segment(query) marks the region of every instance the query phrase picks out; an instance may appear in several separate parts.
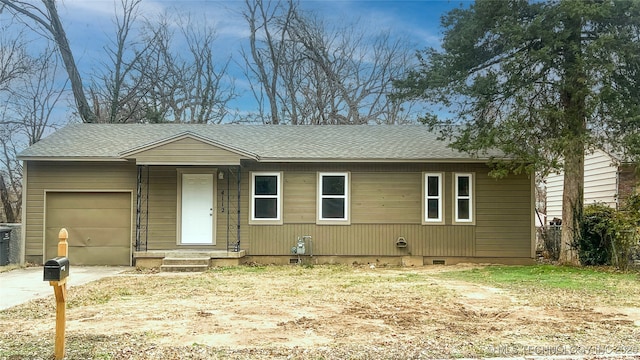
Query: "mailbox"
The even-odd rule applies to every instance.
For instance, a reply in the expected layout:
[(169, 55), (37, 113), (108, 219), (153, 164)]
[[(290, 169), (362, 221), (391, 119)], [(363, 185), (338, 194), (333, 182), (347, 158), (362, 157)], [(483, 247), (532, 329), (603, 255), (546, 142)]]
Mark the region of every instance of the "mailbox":
[(66, 257), (57, 257), (46, 261), (44, 267), (44, 281), (60, 281), (68, 277), (69, 273), (69, 259)]

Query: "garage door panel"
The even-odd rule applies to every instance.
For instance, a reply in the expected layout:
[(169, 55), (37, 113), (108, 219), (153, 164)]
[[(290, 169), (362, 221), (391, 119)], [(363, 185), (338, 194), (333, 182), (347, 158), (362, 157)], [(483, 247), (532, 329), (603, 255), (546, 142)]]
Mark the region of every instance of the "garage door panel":
[[(70, 263), (80, 265), (94, 265), (99, 262), (100, 265), (129, 265), (129, 261), (130, 253), (129, 249), (125, 249), (120, 247), (79, 247), (73, 249), (78, 261)], [(128, 259), (124, 264), (122, 259)]]
[(46, 258), (54, 257), (57, 253), (58, 234), (61, 228), (66, 228), (69, 234), (69, 256), (72, 264), (79, 265), (130, 265), (131, 229), (131, 193), (48, 193), (47, 196)]
[[(129, 265), (129, 261), (123, 262), (123, 259), (129, 259), (130, 255), (130, 251), (121, 247), (104, 247), (100, 246), (92, 247), (75, 247), (69, 246), (69, 255), (71, 266), (94, 265), (101, 265), (124, 266)], [(54, 254), (49, 257), (54, 257), (58, 247), (47, 247), (47, 253)]]
[[(77, 193), (48, 193), (49, 202), (51, 194), (55, 197), (56, 205), (55, 204), (56, 209), (94, 209), (96, 204), (98, 202), (103, 209), (129, 209), (129, 204), (123, 203), (124, 200), (128, 201), (130, 197), (130, 193), (104, 193), (82, 192)], [(86, 201), (87, 197), (91, 197), (93, 201)]]
[[(126, 228), (107, 228), (67, 227), (69, 237), (68, 242), (69, 246), (98, 246), (102, 245), (107, 246), (113, 246), (126, 247), (129, 245), (130, 229)], [(54, 245), (56, 244), (60, 228), (49, 228), (47, 231), (47, 239), (53, 239)]]
[(74, 209), (72, 210), (68, 209), (64, 210), (56, 209), (52, 209), (52, 211), (47, 213), (47, 219), (49, 224), (64, 224), (69, 227), (85, 225), (89, 223), (101, 227), (109, 227), (115, 224), (122, 224), (129, 223), (131, 214), (128, 209)]

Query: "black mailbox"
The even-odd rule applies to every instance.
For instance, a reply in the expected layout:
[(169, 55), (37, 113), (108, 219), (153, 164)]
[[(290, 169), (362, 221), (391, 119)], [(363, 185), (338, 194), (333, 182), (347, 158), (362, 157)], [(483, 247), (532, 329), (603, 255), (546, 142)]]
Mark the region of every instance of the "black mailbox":
[(69, 273), (69, 259), (66, 257), (57, 257), (46, 261), (44, 265), (44, 281), (60, 281), (68, 277)]

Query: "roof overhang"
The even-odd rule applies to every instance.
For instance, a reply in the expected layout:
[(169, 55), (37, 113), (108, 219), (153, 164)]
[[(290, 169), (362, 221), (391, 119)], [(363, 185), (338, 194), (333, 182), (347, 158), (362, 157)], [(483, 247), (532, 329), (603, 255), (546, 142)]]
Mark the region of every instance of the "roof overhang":
[(128, 161), (127, 159), (108, 157), (58, 157), (28, 156), (18, 156), (16, 160), (27, 161), (55, 161), (78, 162), (124, 162)]
[(456, 158), (444, 158), (422, 159), (373, 159), (351, 158), (267, 158), (261, 157), (258, 161), (262, 163), (482, 163), (482, 164), (490, 162), (492, 159)]

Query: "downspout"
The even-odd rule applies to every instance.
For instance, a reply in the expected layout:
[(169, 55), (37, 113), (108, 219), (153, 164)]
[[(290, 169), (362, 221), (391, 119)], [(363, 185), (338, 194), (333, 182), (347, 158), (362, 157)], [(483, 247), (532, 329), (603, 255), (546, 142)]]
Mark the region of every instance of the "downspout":
[(148, 245), (149, 223), (149, 203), (150, 181), (150, 169), (148, 165), (146, 165), (147, 175), (146, 188), (145, 203), (146, 207), (145, 214), (145, 251), (148, 251)]
[(241, 231), (241, 218), (240, 220), (241, 212), (241, 167), (240, 164), (237, 168), (238, 172), (237, 179), (237, 241), (235, 245), (235, 251), (238, 252), (240, 251), (240, 245), (241, 237), (240, 239)]
[(620, 210), (620, 177), (621, 173), (620, 166), (617, 166), (616, 175), (615, 193), (616, 195), (615, 197), (616, 211)]
[[(27, 213), (26, 209), (27, 203), (28, 181), (28, 163), (25, 159), (22, 162), (23, 175), (22, 180), (22, 193), (21, 216), (21, 241), (20, 252), (19, 257), (21, 266), (24, 266), (26, 262), (26, 245)], [(44, 257), (44, 251), (43, 254)]]
[(141, 192), (142, 166), (138, 164), (137, 168), (136, 201), (136, 245), (135, 247), (136, 251), (140, 251), (141, 243), (141, 235), (140, 231), (141, 221), (141, 196), (142, 196)]

